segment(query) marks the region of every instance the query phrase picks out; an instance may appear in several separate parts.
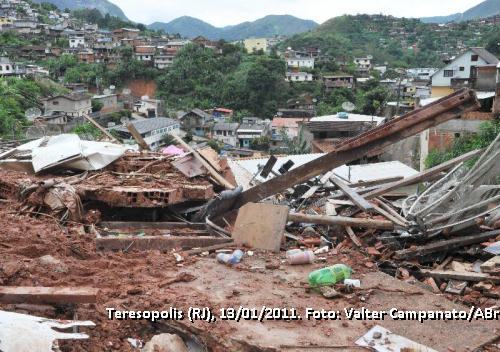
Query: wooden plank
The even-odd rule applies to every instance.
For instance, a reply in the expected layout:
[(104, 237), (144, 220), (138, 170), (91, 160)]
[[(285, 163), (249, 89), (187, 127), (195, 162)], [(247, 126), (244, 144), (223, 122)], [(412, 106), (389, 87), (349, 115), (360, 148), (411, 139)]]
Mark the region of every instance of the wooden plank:
[(394, 224), (390, 221), (354, 218), (338, 216), (310, 215), (297, 213), (289, 213), (288, 220), (293, 222), (300, 223), (309, 223), (325, 225), (338, 225), (349, 226), (359, 228), (370, 228), (379, 229), (390, 230), (394, 229)]
[(189, 249), (209, 246), (224, 243), (231, 241), (230, 239), (215, 237), (200, 237), (188, 236), (178, 237), (156, 236), (146, 236), (142, 237), (134, 236), (127, 236), (125, 237), (102, 237), (96, 239), (96, 249), (102, 251), (140, 251), (159, 250), (161, 251), (179, 248), (185, 250)]
[(348, 186), (348, 185), (339, 178), (333, 175), (330, 179), (351, 201), (363, 211), (369, 211), (374, 209), (373, 205), (371, 204), (365, 199)]
[(461, 90), (424, 107), (407, 114), (349, 140), (342, 144), (335, 150), (323, 156), (296, 168), (285, 174), (274, 178), (257, 186), (251, 188), (242, 193), (235, 202), (231, 200), (220, 201), (224, 204), (218, 207), (219, 213), (214, 215), (219, 215), (232, 208), (238, 208), (249, 202), (256, 202), (283, 191), (293, 186), (307, 181), (321, 174), (347, 163), (358, 159), (377, 149), (382, 149), (401, 140), (419, 133), (442, 123), (461, 116), (464, 112), (477, 110), (480, 106), (474, 93), (469, 90)]
[(235, 246), (234, 241), (229, 242), (215, 245), (206, 247), (192, 249), (192, 250), (185, 251), (184, 254), (188, 256), (199, 254), (205, 252), (212, 252), (218, 250), (227, 248)]
[(117, 139), (110, 133), (94, 120), (94, 119), (89, 116), (85, 114), (83, 114), (83, 117), (93, 124), (96, 127), (109, 138), (113, 141), (117, 143), (121, 144), (119, 140)]
[(350, 226), (346, 226), (345, 229), (352, 242), (358, 247), (363, 247), (363, 245)]
[(137, 229), (135, 230), (154, 229), (165, 230), (172, 229), (181, 229), (185, 228), (187, 229), (206, 230), (206, 224), (202, 223), (195, 223), (173, 222), (115, 222), (101, 222), (98, 226), (102, 228), (113, 229)]
[(0, 302), (10, 304), (19, 303), (42, 304), (73, 304), (96, 303), (97, 299), (98, 289), (86, 287), (36, 287), (6, 286), (0, 286)]
[(249, 246), (253, 248), (269, 250), (279, 252), (283, 238), (289, 210), (288, 206), (283, 206), (264, 203), (248, 203), (239, 210), (233, 232), (233, 238), (236, 244)]
[(395, 176), (397, 177), (392, 177), (376, 179), (368, 181), (360, 181), (349, 184), (351, 188), (362, 187), (366, 187), (379, 185), (389, 183), (396, 182), (401, 180), (405, 178), (402, 176)]
[(128, 130), (134, 139), (135, 139), (139, 146), (141, 150), (150, 150), (150, 148), (148, 144), (145, 141), (132, 123), (127, 123), (126, 126)]
[(449, 252), (461, 247), (477, 243), (481, 243), (497, 236), (500, 235), (500, 230), (493, 231), (467, 236), (431, 243), (430, 244), (418, 247), (415, 249), (408, 249), (397, 251), (395, 253), (395, 258), (400, 259), (410, 259), (429, 254), (442, 251)]
[(496, 284), (500, 283), (500, 277), (496, 277), (488, 275), (488, 274), (472, 272), (463, 272), (449, 271), (427, 270), (421, 270), (421, 273), (425, 276), (446, 280), (472, 281), (473, 282), (489, 281)]
[(234, 189), (235, 187), (215, 170), (201, 155), (188, 144), (178, 136), (172, 133), (172, 137), (184, 148), (193, 154), (194, 157), (200, 161), (203, 165), (209, 172), (212, 177), (221, 185), (228, 189)]
[(393, 190), (406, 186), (411, 185), (427, 180), (433, 176), (446, 170), (448, 170), (460, 163), (468, 160), (480, 154), (483, 150), (475, 150), (470, 152), (448, 161), (432, 168), (424, 171), (412, 176), (396, 182), (384, 186), (368, 193), (363, 195), (366, 199), (370, 199), (379, 196), (383, 195)]

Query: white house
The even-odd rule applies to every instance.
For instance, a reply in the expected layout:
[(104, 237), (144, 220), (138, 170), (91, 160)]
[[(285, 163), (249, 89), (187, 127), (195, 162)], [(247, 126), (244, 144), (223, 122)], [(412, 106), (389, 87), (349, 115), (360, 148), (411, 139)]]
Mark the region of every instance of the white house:
[(85, 38), (82, 36), (71, 36), (69, 39), (69, 44), (70, 48), (77, 48), (84, 47), (85, 45)]
[[(162, 117), (156, 118), (148, 118), (130, 121), (132, 124), (152, 150), (156, 150), (161, 146), (165, 144), (164, 141), (165, 136), (171, 134), (178, 134), (180, 130), (179, 122), (173, 119)], [(133, 138), (128, 130), (126, 126), (119, 126), (117, 127), (111, 127), (110, 129), (117, 131), (127, 142), (135, 143)]]
[(455, 89), (468, 84), (471, 80), (475, 78), (477, 67), (489, 65), (496, 65), (500, 62), (497, 57), (483, 48), (476, 47), (474, 48), (470, 48), (438, 71), (432, 76), (432, 97), (440, 97), (448, 95), (454, 92)]
[(287, 61), (287, 67), (290, 68), (306, 68), (313, 69), (315, 64), (315, 59), (313, 58), (300, 58), (294, 57), (296, 58), (288, 58)]
[(15, 70), (13, 65), (8, 58), (0, 57), (0, 76), (4, 76), (11, 75), (15, 73)]
[(372, 67), (372, 61), (371, 63), (372, 57), (373, 56), (366, 56), (368, 57), (359, 58), (355, 58), (354, 60), (355, 66), (356, 64), (357, 71), (362, 72), (369, 72)]
[(287, 72), (286, 75), (286, 80), (290, 82), (301, 82), (312, 81), (315, 79), (314, 78), (312, 73), (302, 72)]
[(155, 55), (154, 58), (154, 66), (158, 69), (164, 69), (168, 68), (173, 65), (175, 55)]
[(440, 69), (436, 68), (412, 68), (406, 70), (407, 75), (412, 78), (420, 80), (430, 80), (430, 78)]

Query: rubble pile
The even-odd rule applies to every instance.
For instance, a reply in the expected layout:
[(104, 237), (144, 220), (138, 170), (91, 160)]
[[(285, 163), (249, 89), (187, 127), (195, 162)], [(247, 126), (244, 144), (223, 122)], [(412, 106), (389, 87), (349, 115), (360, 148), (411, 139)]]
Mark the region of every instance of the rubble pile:
[[(423, 311), (440, 310), (498, 309), (500, 273), (499, 168), (500, 134), (488, 149), (474, 151), (422, 172), (402, 173), (379, 172), (390, 165), (380, 163), (353, 179), (349, 163), (362, 159), (367, 153), (478, 108), (474, 94), (465, 89), (340, 144), (332, 152), (300, 165), (273, 157), (243, 184), (239, 184), (241, 171), (208, 148), (196, 148), (179, 140), (175, 155), (133, 150), (108, 142), (87, 143), (67, 134), (18, 145), (0, 155), (0, 285), (0, 327), (9, 319), (22, 322), (9, 329), (21, 329), (22, 323), (43, 320), (47, 326), (76, 327), (72, 334), (59, 334), (48, 328), (30, 350), (97, 351), (173, 350), (206, 351), (269, 351), (317, 349), (461, 351), (498, 348), (498, 321), (451, 321), (373, 318), (382, 309)], [(171, 319), (115, 319), (112, 311), (142, 311), (146, 310), (167, 311)], [(196, 306), (216, 313), (218, 317), (191, 321), (182, 316)], [(26, 337), (22, 334), (0, 344), (0, 350), (10, 351)], [(268, 310), (282, 316), (264, 320)], [(336, 312), (345, 312), (343, 319), (335, 319)]]

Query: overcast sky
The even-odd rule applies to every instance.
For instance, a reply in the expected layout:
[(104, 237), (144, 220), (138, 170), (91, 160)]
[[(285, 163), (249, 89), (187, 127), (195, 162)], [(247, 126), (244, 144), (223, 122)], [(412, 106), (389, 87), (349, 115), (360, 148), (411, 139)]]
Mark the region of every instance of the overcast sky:
[(110, 0), (115, 4), (119, 5), (131, 20), (147, 24), (156, 21), (167, 22), (178, 17), (186, 15), (198, 18), (219, 27), (227, 25), (231, 25), (246, 21), (252, 21), (270, 14), (289, 14), (300, 18), (311, 19), (319, 23), (323, 22), (330, 18), (345, 14), (354, 14), (363, 13), (376, 14), (380, 13), (402, 17), (420, 17), (446, 15), (458, 12), (462, 12), (482, 2), (482, 0)]

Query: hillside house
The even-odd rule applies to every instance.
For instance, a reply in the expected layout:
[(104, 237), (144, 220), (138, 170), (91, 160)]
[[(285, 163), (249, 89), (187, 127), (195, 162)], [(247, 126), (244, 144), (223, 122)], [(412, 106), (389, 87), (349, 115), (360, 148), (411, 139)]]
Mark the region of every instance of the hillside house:
[(48, 98), (43, 100), (45, 113), (47, 115), (51, 112), (58, 112), (63, 113), (70, 117), (80, 117), (86, 114), (92, 113), (91, 99), (90, 96), (84, 93), (72, 93), (68, 94), (60, 95)]
[(256, 117), (248, 117), (242, 119), (242, 123), (239, 127), (237, 131), (237, 135), (239, 147), (243, 148), (247, 148), (251, 147), (252, 141), (261, 137), (268, 136), (270, 132), (270, 120), (262, 120)]
[[(132, 124), (152, 150), (156, 150), (165, 144), (164, 140), (166, 135), (179, 133), (179, 122), (173, 119), (162, 117), (152, 118), (131, 121)], [(135, 140), (131, 135), (126, 126), (115, 126), (110, 128), (110, 130), (115, 130), (123, 138), (126, 143), (135, 144)]]
[(143, 46), (139, 46), (135, 47), (135, 52), (134, 50), (135, 57), (137, 60), (145, 62), (153, 63), (156, 50), (157, 49), (153, 46), (149, 46), (145, 45)]
[(335, 115), (322, 116), (313, 118), (303, 124), (304, 137), (310, 145), (313, 152), (330, 152), (339, 143), (348, 138), (354, 137), (379, 125), (384, 121), (383, 117), (355, 114), (342, 112)]
[(101, 95), (96, 95), (92, 97), (92, 101), (98, 102), (98, 103), (102, 104), (102, 108), (101, 108), (100, 112), (105, 113), (113, 112), (118, 110), (118, 98), (117, 94), (103, 94)]
[(286, 75), (286, 80), (289, 82), (310, 82), (314, 80), (314, 77), (312, 73), (302, 72), (287, 72)]
[(335, 89), (340, 88), (342, 88), (353, 89), (355, 84), (354, 77), (355, 76), (347, 75), (326, 75), (328, 76), (323, 76), (323, 85), (326, 92), (330, 92)]
[(4, 57), (0, 57), (0, 76), (10, 76), (15, 74), (15, 68), (13, 64), (8, 58)]
[(234, 147), (238, 146), (237, 131), (239, 127), (238, 123), (219, 122), (214, 125), (212, 133), (212, 138), (221, 142), (227, 145)]
[(175, 56), (173, 55), (155, 55), (154, 58), (154, 66), (158, 69), (163, 70), (161, 69), (166, 69), (172, 66), (174, 61)]
[(195, 108), (188, 112), (178, 112), (177, 116), (180, 122), (182, 129), (187, 132), (190, 132), (194, 135), (202, 137), (210, 135), (210, 133), (213, 123), (213, 116), (210, 114), (200, 109)]
[(366, 56), (368, 57), (356, 58), (354, 59), (354, 63), (356, 66), (356, 71), (362, 76), (367, 76), (372, 68), (372, 56)]
[(286, 152), (287, 147), (284, 136), (286, 136), (290, 141), (298, 137), (299, 133), (302, 124), (310, 120), (307, 118), (284, 118), (274, 117), (271, 123), (271, 140), (270, 149), (274, 151), (282, 151)]
[(113, 30), (112, 35), (113, 41), (117, 42), (121, 42), (124, 39), (128, 39), (132, 40), (136, 38), (140, 35), (140, 31), (138, 29), (130, 28), (119, 28), (121, 29), (117, 29)]
[(299, 69), (305, 69), (303, 68), (310, 69), (314, 69), (315, 62), (314, 58), (307, 57), (303, 58), (299, 57), (295, 57), (293, 58), (288, 58), (286, 59), (287, 67), (290, 69), (294, 69), (292, 68)]
[(456, 90), (465, 87), (474, 88), (479, 74), (481, 77), (481, 81), (480, 85), (487, 84), (488, 79), (486, 77), (488, 72), (493, 73), (491, 77), (496, 80), (495, 73), (484, 67), (495, 67), (499, 62), (497, 57), (483, 48), (477, 47), (470, 48), (463, 53), (438, 71), (432, 77), (432, 97), (441, 97), (452, 93)]
[(162, 100), (156, 99), (152, 99), (146, 96), (145, 96), (139, 101), (134, 104), (134, 110), (138, 113), (150, 118), (162, 116), (164, 112), (164, 105)]
[(262, 50), (263, 52), (267, 52), (269, 48), (268, 41), (266, 38), (248, 38), (250, 39), (246, 39), (242, 42), (245, 48), (248, 53), (251, 53), (255, 51), (259, 51)]
[(82, 48), (86, 46), (86, 43), (85, 38), (83, 34), (79, 35), (69, 36), (69, 47), (72, 48)]

